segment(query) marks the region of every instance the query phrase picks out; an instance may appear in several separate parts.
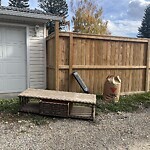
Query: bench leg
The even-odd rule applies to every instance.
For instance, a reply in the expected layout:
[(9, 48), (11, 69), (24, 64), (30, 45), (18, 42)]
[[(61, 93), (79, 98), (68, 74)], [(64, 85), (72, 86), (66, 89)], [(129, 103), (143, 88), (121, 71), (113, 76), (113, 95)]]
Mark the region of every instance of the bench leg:
[(25, 104), (29, 103), (29, 98), (27, 96), (25, 99)]
[(25, 97), (19, 97), (19, 102), (21, 106), (25, 105), (26, 104), (29, 102), (29, 98)]
[(92, 118), (94, 122), (95, 119), (95, 105), (92, 105)]
[(19, 97), (19, 103), (22, 107), (23, 103), (23, 98), (21, 97)]

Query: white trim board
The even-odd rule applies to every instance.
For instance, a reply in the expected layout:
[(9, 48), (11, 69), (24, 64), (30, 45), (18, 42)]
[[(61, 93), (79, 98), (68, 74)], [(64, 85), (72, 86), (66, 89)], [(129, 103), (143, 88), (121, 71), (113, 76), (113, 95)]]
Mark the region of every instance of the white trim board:
[(45, 59), (45, 63), (44, 61), (45, 65), (44, 63), (45, 69), (45, 77), (44, 81), (45, 79), (44, 85), (45, 83), (45, 90), (47, 87), (47, 83), (46, 85), (47, 81), (46, 83), (47, 79), (47, 74), (46, 63), (47, 65), (46, 59), (47, 61), (46, 56), (46, 39), (47, 35), (46, 24), (44, 24), (44, 48), (45, 54), (44, 52)]

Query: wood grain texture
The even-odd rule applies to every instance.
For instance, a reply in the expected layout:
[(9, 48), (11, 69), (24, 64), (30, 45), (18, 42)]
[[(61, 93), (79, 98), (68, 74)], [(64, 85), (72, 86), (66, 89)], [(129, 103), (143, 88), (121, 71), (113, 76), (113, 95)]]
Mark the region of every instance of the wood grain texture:
[[(71, 76), (72, 71), (77, 71), (89, 89), (90, 93), (99, 94), (103, 94), (103, 88), (105, 80), (108, 75), (115, 75), (115, 76), (119, 75), (122, 81), (122, 85), (121, 92), (124, 93), (133, 93), (143, 91), (149, 91), (149, 77), (150, 75), (149, 70), (150, 66), (149, 55), (150, 44), (148, 44), (148, 39), (138, 39), (132, 38), (114, 37), (108, 36), (90, 35), (74, 33), (70, 33), (60, 32), (59, 35), (60, 46), (59, 47), (59, 55), (56, 59), (60, 62), (56, 69), (55, 66), (52, 70), (57, 69), (59, 72), (59, 79), (58, 77), (59, 83), (57, 89), (61, 90), (77, 92), (83, 92), (77, 82)], [(47, 38), (47, 41), (52, 41), (48, 46), (52, 46), (51, 50), (55, 50), (52, 45), (54, 41), (55, 36), (53, 34), (52, 37)], [(47, 67), (52, 69), (51, 64)], [(53, 64), (52, 60), (47, 60)], [(51, 48), (47, 48), (48, 50)]]
[(59, 35), (59, 23), (57, 20), (55, 23), (55, 48), (54, 53), (55, 53), (54, 57), (55, 61), (54, 60), (55, 64), (55, 89), (58, 90), (59, 90), (59, 67), (58, 69), (60, 59), (58, 58), (60, 58), (59, 54), (60, 56), (60, 51), (59, 46), (60, 42), (59, 44), (60, 40)]
[(150, 39), (148, 42), (147, 55), (146, 61), (147, 61), (146, 75), (146, 80), (145, 89), (148, 93), (149, 89), (149, 83), (150, 85), (149, 81), (150, 83), (149, 79), (150, 81), (149, 75), (150, 61)]

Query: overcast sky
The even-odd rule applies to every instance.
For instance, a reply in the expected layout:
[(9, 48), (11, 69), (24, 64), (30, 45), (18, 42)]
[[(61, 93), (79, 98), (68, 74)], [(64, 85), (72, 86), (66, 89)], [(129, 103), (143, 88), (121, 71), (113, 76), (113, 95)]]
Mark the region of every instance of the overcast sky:
[[(109, 23), (108, 24), (109, 29), (112, 35), (119, 36), (123, 36), (136, 37), (138, 31), (138, 27), (141, 25), (141, 21), (143, 17), (144, 13), (144, 11), (147, 5), (150, 4), (150, 0), (96, 0), (100, 6), (102, 6), (104, 12), (103, 13), (103, 19), (108, 20)], [(37, 8), (37, 0), (30, 0), (30, 7), (33, 8)], [(8, 6), (8, 0), (2, 0), (2, 5)], [(68, 1), (70, 0), (66, 0)]]

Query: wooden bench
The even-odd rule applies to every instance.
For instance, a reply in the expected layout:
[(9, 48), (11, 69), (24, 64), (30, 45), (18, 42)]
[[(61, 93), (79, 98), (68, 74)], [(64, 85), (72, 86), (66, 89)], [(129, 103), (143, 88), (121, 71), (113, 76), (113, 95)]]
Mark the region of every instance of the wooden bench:
[[(49, 115), (54, 116), (65, 117), (76, 118), (89, 119), (94, 120), (95, 118), (95, 111), (96, 99), (96, 95), (92, 94), (76, 93), (70, 92), (54, 91), (50, 90), (32, 89), (28, 89), (20, 94), (19, 93), (20, 105), (21, 103), (20, 111), (32, 113), (36, 113), (44, 115)], [(33, 99), (39, 100), (36, 102), (31, 102), (32, 100)]]

